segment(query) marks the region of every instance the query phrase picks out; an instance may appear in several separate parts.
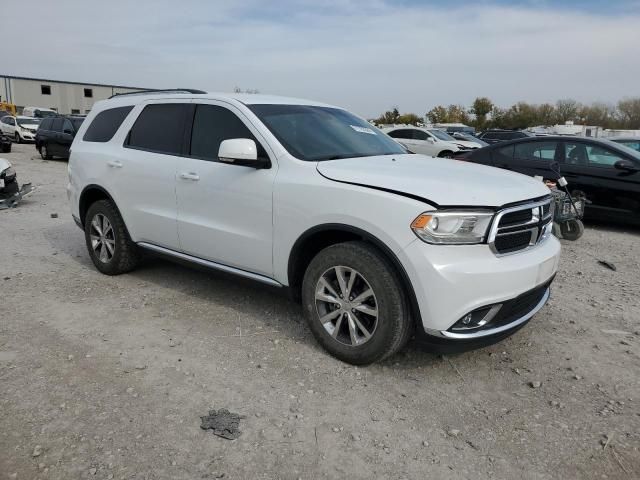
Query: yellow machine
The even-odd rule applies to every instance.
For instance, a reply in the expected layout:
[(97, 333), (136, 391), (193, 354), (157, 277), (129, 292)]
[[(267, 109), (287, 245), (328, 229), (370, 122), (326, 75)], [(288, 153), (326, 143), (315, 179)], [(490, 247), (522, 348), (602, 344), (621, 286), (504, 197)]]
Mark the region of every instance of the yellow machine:
[(15, 116), (17, 112), (15, 104), (10, 103), (6, 102), (0, 101), (0, 110), (8, 111), (11, 115)]

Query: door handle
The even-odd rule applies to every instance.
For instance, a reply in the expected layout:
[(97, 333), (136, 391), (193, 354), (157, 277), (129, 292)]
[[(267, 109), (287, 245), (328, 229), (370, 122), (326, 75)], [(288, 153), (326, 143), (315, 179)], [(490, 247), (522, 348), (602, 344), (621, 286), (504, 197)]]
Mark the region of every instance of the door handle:
[(199, 175), (193, 172), (184, 172), (180, 174), (180, 178), (186, 180), (194, 181), (198, 181), (200, 179)]
[(122, 168), (123, 166), (122, 162), (116, 160), (112, 160), (107, 162), (107, 165), (112, 168)]

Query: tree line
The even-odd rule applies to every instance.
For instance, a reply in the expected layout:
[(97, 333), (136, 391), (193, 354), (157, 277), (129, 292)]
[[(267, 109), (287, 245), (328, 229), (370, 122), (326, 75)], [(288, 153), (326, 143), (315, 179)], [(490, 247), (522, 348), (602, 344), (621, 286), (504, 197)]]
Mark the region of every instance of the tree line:
[(462, 105), (437, 106), (428, 111), (424, 118), (412, 113), (401, 114), (396, 107), (386, 112), (373, 121), (379, 124), (455, 123), (461, 123), (475, 127), (478, 131), (489, 128), (520, 129), (536, 126), (549, 126), (572, 121), (576, 124), (595, 126), (611, 129), (640, 129), (640, 97), (622, 99), (614, 105), (598, 102), (584, 104), (572, 99), (563, 99), (554, 103), (532, 104), (525, 102), (519, 102), (508, 108), (501, 108), (486, 97), (477, 97), (469, 108)]

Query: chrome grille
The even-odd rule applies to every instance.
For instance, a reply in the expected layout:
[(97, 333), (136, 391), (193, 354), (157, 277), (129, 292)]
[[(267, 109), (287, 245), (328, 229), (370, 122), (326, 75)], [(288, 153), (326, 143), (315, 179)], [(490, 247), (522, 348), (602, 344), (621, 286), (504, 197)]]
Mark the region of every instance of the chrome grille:
[(553, 212), (553, 204), (550, 197), (542, 200), (503, 209), (497, 213), (491, 228), (488, 240), (491, 249), (497, 255), (505, 255), (529, 249), (540, 243), (551, 235)]

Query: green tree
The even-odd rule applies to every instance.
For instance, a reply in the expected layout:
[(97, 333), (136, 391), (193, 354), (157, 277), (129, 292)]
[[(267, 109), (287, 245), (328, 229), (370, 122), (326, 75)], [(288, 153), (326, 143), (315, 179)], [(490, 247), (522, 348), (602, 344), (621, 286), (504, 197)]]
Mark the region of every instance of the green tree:
[(619, 101), (617, 106), (622, 128), (633, 129), (640, 129), (640, 97), (633, 98), (627, 98)]
[(563, 124), (568, 121), (579, 121), (578, 114), (581, 106), (576, 100), (570, 99), (563, 99), (557, 101), (556, 106), (556, 123)]
[(402, 124), (413, 125), (417, 125), (422, 122), (423, 119), (416, 114), (412, 113), (407, 113), (399, 116), (396, 123)]
[(487, 121), (487, 116), (492, 112), (494, 108), (494, 104), (489, 98), (485, 97), (477, 97), (474, 101), (471, 107), (470, 112), (475, 115), (475, 126), (479, 129), (483, 129)]
[(375, 119), (375, 123), (380, 124), (392, 124), (401, 123), (397, 120), (400, 116), (397, 106), (392, 109), (392, 110), (384, 112), (379, 118)]
[[(463, 123), (467, 125), (472, 121), (467, 110), (464, 106), (458, 105), (449, 105), (447, 108), (447, 123)], [(440, 123), (445, 123), (444, 121)]]
[(432, 123), (448, 123), (449, 121), (448, 112), (446, 108), (442, 106), (437, 106), (432, 109), (426, 114), (427, 119)]

